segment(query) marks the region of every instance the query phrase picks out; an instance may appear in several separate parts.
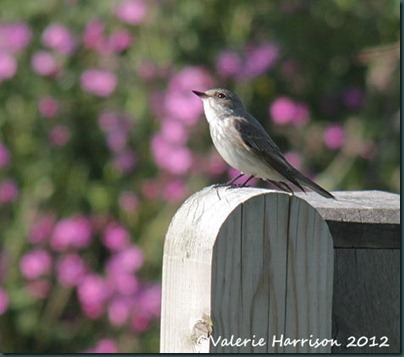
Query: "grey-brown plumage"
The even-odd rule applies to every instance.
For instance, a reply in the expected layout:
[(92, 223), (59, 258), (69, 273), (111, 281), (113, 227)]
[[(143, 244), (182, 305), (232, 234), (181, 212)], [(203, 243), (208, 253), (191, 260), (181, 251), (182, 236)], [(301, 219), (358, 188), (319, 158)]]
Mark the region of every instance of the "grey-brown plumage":
[(292, 191), (286, 182), (291, 182), (304, 191), (304, 185), (323, 196), (329, 198), (334, 198), (334, 196), (302, 174), (288, 162), (272, 139), (259, 122), (245, 110), (243, 104), (236, 94), (226, 89), (218, 88), (204, 92), (192, 91), (203, 100), (205, 114), (209, 124), (212, 139), (216, 148), (227, 163), (238, 170), (243, 174), (247, 174), (251, 176), (244, 184), (254, 176), (259, 177), (272, 183), (283, 190)]

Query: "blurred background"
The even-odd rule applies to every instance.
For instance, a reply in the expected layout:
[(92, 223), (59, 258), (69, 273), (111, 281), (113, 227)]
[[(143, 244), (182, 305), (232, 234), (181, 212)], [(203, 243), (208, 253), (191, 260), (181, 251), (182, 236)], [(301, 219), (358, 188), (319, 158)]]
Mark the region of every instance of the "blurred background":
[(329, 190), (384, 190), (398, 193), (400, 188), (399, 147), (400, 112), (399, 91), (399, 1), (383, 0), (278, 1), (258, 0), (241, 1), (151, 0), (96, 1), (58, 0), (24, 1), (2, 0), (0, 22), (0, 352), (158, 352), (162, 254), (165, 231), (175, 211), (188, 196), (210, 184), (226, 181), (238, 173), (226, 166), (213, 147), (200, 100), (190, 91), (221, 87), (230, 88), (240, 95), (248, 109), (268, 130), (292, 164)]

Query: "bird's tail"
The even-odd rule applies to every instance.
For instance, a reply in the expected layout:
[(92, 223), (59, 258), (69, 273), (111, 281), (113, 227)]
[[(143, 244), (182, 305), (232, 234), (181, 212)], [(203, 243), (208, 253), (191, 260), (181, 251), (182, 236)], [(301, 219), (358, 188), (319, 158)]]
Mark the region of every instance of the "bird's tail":
[(296, 178), (297, 180), (300, 184), (308, 187), (322, 196), (326, 198), (331, 198), (335, 199), (335, 197), (330, 193), (314, 182), (299, 172), (299, 173)]

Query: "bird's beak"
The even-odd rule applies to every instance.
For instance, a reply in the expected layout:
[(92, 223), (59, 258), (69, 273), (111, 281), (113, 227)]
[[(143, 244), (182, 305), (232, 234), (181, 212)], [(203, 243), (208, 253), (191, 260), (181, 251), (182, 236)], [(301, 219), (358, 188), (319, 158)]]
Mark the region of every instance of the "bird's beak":
[(207, 97), (206, 93), (194, 90), (192, 90), (192, 92), (201, 98), (202, 98), (202, 99)]

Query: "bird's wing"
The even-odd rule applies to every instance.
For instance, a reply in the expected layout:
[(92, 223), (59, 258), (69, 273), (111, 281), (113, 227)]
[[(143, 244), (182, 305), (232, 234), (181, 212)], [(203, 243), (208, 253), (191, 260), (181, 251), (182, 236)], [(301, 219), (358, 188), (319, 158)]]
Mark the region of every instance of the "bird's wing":
[(251, 151), (261, 159), (265, 161), (270, 167), (274, 169), (284, 177), (304, 191), (304, 189), (295, 178), (301, 175), (294, 167), (290, 165), (281, 152), (279, 148), (259, 122), (255, 118), (248, 114), (249, 116), (248, 120), (243, 117), (237, 117), (233, 118), (235, 127), (240, 134), (244, 145), (247, 150)]

